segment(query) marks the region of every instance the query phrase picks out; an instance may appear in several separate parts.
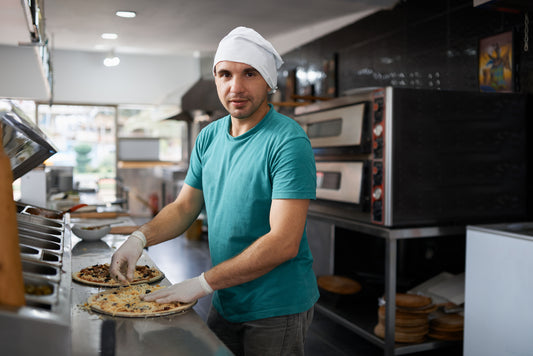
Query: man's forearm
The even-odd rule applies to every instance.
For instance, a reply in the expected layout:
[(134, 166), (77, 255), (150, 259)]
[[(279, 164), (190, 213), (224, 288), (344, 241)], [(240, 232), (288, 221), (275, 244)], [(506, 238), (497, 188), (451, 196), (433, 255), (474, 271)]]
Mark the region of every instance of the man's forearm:
[(227, 288), (251, 281), (264, 275), (272, 270), (276, 267), (292, 258), (293, 254), (286, 254), (288, 250), (271, 243), (268, 234), (260, 238), (240, 254), (231, 259), (225, 261), (205, 272), (205, 277), (210, 286), (215, 290)]
[(147, 246), (157, 244), (174, 238), (184, 233), (195, 220), (198, 216), (203, 205), (203, 195), (200, 191), (185, 185), (176, 200), (162, 209), (151, 221), (141, 226), (139, 229), (146, 236)]

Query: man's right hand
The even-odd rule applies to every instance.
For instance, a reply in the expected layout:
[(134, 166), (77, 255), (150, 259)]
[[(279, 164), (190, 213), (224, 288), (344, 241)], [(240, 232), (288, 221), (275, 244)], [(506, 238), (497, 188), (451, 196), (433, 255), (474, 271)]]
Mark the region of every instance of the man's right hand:
[(129, 284), (133, 279), (136, 266), (138, 260), (142, 254), (144, 246), (143, 242), (138, 237), (130, 235), (128, 238), (112, 256), (110, 267), (110, 273), (111, 277), (124, 284)]

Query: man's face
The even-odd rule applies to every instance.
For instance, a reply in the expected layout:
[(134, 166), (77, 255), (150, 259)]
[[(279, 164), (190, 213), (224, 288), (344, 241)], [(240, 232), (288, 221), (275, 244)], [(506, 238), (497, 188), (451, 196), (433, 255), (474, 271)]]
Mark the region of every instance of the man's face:
[(233, 118), (240, 119), (252, 118), (258, 115), (262, 117), (265, 113), (265, 108), (268, 111), (267, 99), (269, 86), (257, 70), (251, 66), (243, 63), (226, 61), (222, 61), (216, 64), (215, 71), (215, 82), (219, 99), (223, 105)]

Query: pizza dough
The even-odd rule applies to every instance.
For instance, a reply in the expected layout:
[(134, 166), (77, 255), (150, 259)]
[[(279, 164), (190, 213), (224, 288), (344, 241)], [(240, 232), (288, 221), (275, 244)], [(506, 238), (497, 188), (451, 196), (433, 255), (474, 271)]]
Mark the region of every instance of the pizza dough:
[(193, 307), (197, 301), (189, 303), (174, 302), (172, 303), (162, 303), (150, 302), (141, 300), (140, 296), (162, 289), (167, 287), (157, 285), (144, 284), (125, 286), (97, 293), (88, 298), (87, 305), (91, 310), (108, 315), (124, 317), (150, 317), (168, 315), (183, 312)]
[[(110, 287), (118, 287), (122, 284), (111, 277), (109, 271), (109, 264), (96, 264), (92, 266), (84, 268), (72, 274), (72, 278), (76, 281), (81, 283), (95, 286)], [(136, 266), (136, 269), (133, 281), (129, 284), (152, 283), (158, 281), (164, 278), (164, 274), (157, 268), (146, 265), (142, 266)]]

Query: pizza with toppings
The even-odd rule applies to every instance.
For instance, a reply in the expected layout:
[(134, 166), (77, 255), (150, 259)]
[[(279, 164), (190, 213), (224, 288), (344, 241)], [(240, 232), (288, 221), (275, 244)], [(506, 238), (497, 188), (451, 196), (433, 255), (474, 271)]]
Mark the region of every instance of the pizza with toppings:
[[(91, 285), (107, 287), (118, 287), (122, 284), (110, 276), (109, 264), (105, 264), (96, 264), (92, 266), (84, 268), (78, 271), (73, 273), (72, 278), (76, 281), (86, 284)], [(165, 276), (159, 269), (146, 265), (136, 267), (133, 281), (129, 284), (152, 283), (160, 280)]]
[(189, 303), (174, 302), (170, 303), (160, 303), (141, 300), (141, 296), (167, 287), (156, 285), (150, 285), (145, 283), (136, 285), (124, 286), (118, 288), (97, 293), (89, 297), (87, 305), (90, 309), (97, 312), (114, 316), (129, 317), (146, 317), (167, 315), (186, 311), (195, 305), (196, 301)]

